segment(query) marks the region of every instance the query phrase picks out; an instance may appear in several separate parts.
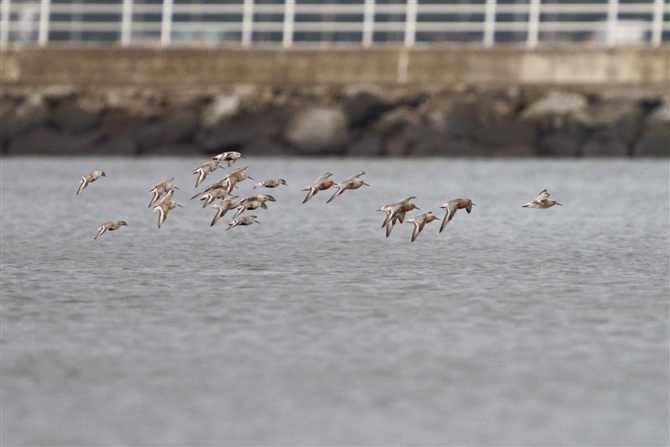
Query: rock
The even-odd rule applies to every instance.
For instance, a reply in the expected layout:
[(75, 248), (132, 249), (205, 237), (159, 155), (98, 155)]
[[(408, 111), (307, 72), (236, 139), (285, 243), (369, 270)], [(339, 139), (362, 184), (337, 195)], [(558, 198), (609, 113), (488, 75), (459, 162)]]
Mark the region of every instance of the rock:
[(382, 115), (376, 123), (372, 126), (373, 130), (384, 136), (401, 133), (407, 130), (414, 129), (418, 129), (421, 125), (421, 118), (415, 109), (404, 106), (400, 106), (389, 111)]
[(383, 143), (382, 138), (377, 135), (366, 135), (361, 138), (348, 144), (346, 150), (346, 155), (354, 157), (376, 157), (382, 155)]
[(587, 139), (582, 148), (582, 155), (585, 157), (624, 157), (628, 156), (628, 145), (620, 140), (611, 138), (608, 134), (604, 133), (596, 134)]
[(174, 145), (193, 141), (199, 125), (199, 115), (194, 109), (185, 109), (181, 110), (177, 109), (171, 111), (153, 123), (140, 130), (137, 135), (137, 141), (142, 153), (148, 150), (153, 150), (152, 148), (158, 146)]
[(391, 137), (385, 140), (383, 144), (383, 154), (389, 157), (401, 157), (406, 156), (409, 152), (409, 140), (405, 135), (400, 134)]
[(521, 115), (521, 119), (532, 120), (536, 120), (548, 117), (563, 116), (570, 117), (584, 112), (588, 106), (588, 101), (584, 96), (578, 93), (570, 92), (553, 91), (542, 98), (532, 103), (524, 109)]
[(331, 152), (340, 148), (346, 144), (348, 135), (347, 130), (347, 118), (341, 109), (333, 107), (314, 107), (298, 111), (290, 122), (284, 138), (304, 154), (318, 154)]
[(474, 141), (482, 144), (489, 145), (511, 146), (520, 144), (530, 146), (535, 145), (537, 132), (536, 127), (532, 122), (520, 121), (504, 120), (479, 127), (474, 134)]
[(588, 128), (598, 128), (612, 126), (618, 126), (622, 123), (639, 122), (642, 115), (642, 110), (637, 104), (619, 100), (612, 100), (608, 101), (602, 101), (573, 114), (574, 121)]
[(541, 155), (555, 157), (574, 157), (580, 155), (585, 133), (584, 128), (571, 128), (573, 129), (558, 130), (542, 138), (539, 144)]
[(93, 155), (116, 156), (130, 156), (137, 155), (138, 149), (136, 142), (133, 138), (126, 136), (115, 136), (115, 137), (104, 139), (96, 144), (89, 150), (88, 154)]
[(137, 134), (148, 125), (148, 120), (141, 116), (130, 115), (124, 111), (113, 110), (104, 114), (101, 118), (98, 128), (104, 135), (110, 138), (123, 137), (135, 139)]
[(468, 140), (452, 141), (454, 140), (446, 142), (446, 155), (452, 157), (485, 157), (489, 155), (489, 148), (486, 147)]
[(205, 128), (213, 127), (223, 119), (228, 118), (237, 114), (240, 107), (240, 101), (238, 96), (234, 95), (216, 95), (209, 104), (202, 108), (201, 119), (202, 126)]
[(187, 156), (191, 157), (203, 155), (203, 150), (198, 145), (191, 143), (168, 143), (157, 146), (141, 150), (139, 154), (143, 156)]
[(8, 112), (8, 116), (4, 118), (1, 126), (2, 138), (11, 138), (22, 133), (30, 131), (35, 128), (46, 125), (50, 119), (50, 114), (42, 100), (41, 95), (32, 95), (22, 103), (15, 107), (12, 111)]
[(670, 125), (670, 103), (666, 104), (663, 104), (659, 106), (650, 113), (645, 122), (646, 126), (666, 125)]
[(344, 112), (346, 114), (349, 127), (354, 128), (361, 128), (374, 121), (385, 112), (392, 107), (384, 102), (376, 96), (367, 92), (361, 92), (352, 97), (345, 98), (343, 106)]
[(534, 146), (527, 142), (510, 142), (498, 145), (491, 146), (487, 152), (489, 156), (498, 157), (529, 157), (537, 155)]
[(70, 100), (66, 100), (55, 107), (53, 114), (53, 121), (57, 128), (70, 133), (79, 133), (92, 128), (97, 125), (100, 119), (99, 115), (83, 109), (74, 101)]
[(412, 139), (410, 147), (409, 155), (417, 157), (424, 157), (445, 156), (448, 152), (447, 148), (448, 136), (444, 130), (429, 128), (420, 132)]
[(670, 157), (670, 126), (654, 126), (647, 129), (635, 146), (634, 151), (634, 155), (638, 157)]
[(245, 155), (254, 156), (292, 156), (296, 153), (294, 148), (275, 140), (264, 138), (259, 139), (255, 139), (241, 149)]
[(51, 128), (45, 127), (38, 127), (27, 133), (18, 136), (10, 141), (6, 152), (11, 155), (88, 155), (93, 153), (93, 149), (104, 136), (99, 132), (92, 132), (75, 136), (57, 131)]
[(199, 138), (200, 143), (208, 152), (215, 153), (239, 149), (257, 139), (279, 139), (290, 117), (289, 109), (285, 107), (277, 107), (254, 113), (247, 113), (226, 119), (210, 129), (204, 130)]

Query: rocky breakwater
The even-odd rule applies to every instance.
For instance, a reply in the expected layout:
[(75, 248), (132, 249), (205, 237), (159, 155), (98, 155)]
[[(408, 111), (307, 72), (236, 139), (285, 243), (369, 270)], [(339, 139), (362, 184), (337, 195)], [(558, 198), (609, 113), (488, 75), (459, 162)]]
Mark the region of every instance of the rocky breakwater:
[(208, 91), (184, 91), (131, 88), (85, 88), (62, 86), (27, 89), (4, 89), (2, 93), (0, 141), (3, 155), (124, 155), (203, 156), (236, 149), (250, 155), (285, 156), (376, 156), (579, 157), (615, 156), (668, 157), (670, 150), (670, 104), (668, 92), (618, 88), (597, 90), (521, 87), (479, 90), (470, 88), (430, 91), (405, 87), (269, 88), (245, 85)]

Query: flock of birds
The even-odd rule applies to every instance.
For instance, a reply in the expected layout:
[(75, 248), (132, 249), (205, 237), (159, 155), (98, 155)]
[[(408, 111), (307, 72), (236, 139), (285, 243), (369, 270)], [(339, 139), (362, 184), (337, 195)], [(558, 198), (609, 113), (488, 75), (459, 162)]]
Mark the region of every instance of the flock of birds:
[[(259, 222), (256, 215), (239, 216), (244, 212), (259, 209), (267, 209), (266, 202), (277, 202), (273, 196), (266, 194), (253, 195), (241, 199), (237, 196), (231, 194), (238, 183), (247, 179), (255, 180), (246, 173), (247, 165), (228, 174), (215, 183), (206, 187), (191, 198), (204, 201), (203, 208), (209, 206), (218, 209), (210, 225), (214, 226), (228, 211), (237, 210), (226, 230), (239, 226), (247, 226)], [(308, 191), (303, 203), (307, 202), (319, 192), (327, 190), (334, 186), (338, 189), (327, 201), (328, 204), (348, 190), (355, 190), (368, 185), (360, 177), (364, 175), (364, 171), (351, 176), (340, 183), (335, 183), (330, 177), (334, 174), (327, 172), (302, 191)], [(173, 200), (175, 190), (180, 189), (173, 185), (174, 177), (161, 182), (149, 191), (153, 195), (148, 207), (154, 212), (159, 211), (158, 229), (164, 224), (171, 210), (182, 206)], [(411, 196), (394, 203), (383, 206), (377, 210), (387, 214), (382, 226), (386, 231), (386, 237), (389, 237), (396, 223), (403, 223), (407, 212), (420, 209), (410, 201), (417, 197)], [(192, 172), (198, 175), (195, 186), (197, 187), (225, 161), (230, 168), (239, 158), (245, 158), (238, 152), (224, 152), (214, 157)], [(460, 198), (445, 202), (441, 207), (447, 210), (439, 230), (440, 234), (459, 209), (465, 209), (469, 215), (475, 205), (470, 199)], [(427, 223), (440, 219), (429, 210), (406, 220), (414, 224), (414, 228), (411, 241), (414, 242)], [(522, 206), (528, 208), (544, 209), (561, 204), (549, 198), (550, 194), (545, 189), (532, 201)], [(83, 176), (76, 194), (80, 194), (88, 185), (107, 175), (102, 171), (96, 170)], [(118, 220), (104, 223), (97, 230), (96, 239), (108, 231), (113, 231), (128, 224), (124, 221)], [(285, 180), (280, 178), (271, 178), (255, 184), (254, 188), (275, 188), (282, 185), (288, 186)]]

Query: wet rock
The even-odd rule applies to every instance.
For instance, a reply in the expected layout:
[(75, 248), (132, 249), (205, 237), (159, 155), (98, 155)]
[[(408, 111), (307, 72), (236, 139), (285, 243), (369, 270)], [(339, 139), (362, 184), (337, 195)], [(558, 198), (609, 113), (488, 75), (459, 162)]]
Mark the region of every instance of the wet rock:
[(203, 154), (203, 150), (198, 145), (191, 143), (167, 143), (153, 147), (139, 150), (139, 155), (146, 156), (199, 156)]
[(366, 135), (361, 138), (349, 144), (346, 149), (346, 155), (354, 157), (376, 157), (381, 155), (383, 147), (383, 140), (377, 135)]
[(368, 92), (361, 92), (351, 97), (344, 99), (343, 108), (345, 114), (346, 114), (349, 127), (357, 128), (361, 128), (374, 121), (385, 112), (392, 107), (376, 96)]
[(82, 108), (74, 100), (67, 100), (56, 106), (53, 112), (53, 122), (57, 128), (63, 131), (71, 133), (79, 133), (95, 127), (100, 120), (100, 116)]
[(457, 141), (449, 141), (446, 145), (446, 155), (452, 157), (485, 157), (489, 155), (489, 148), (483, 145), (474, 143), (474, 142), (467, 140), (461, 140)]
[(585, 134), (584, 128), (572, 128), (574, 129), (559, 130), (548, 135), (542, 138), (539, 144), (540, 150), (540, 155), (552, 157), (573, 157), (581, 155), (581, 150)]
[(194, 110), (188, 108), (183, 110), (173, 110), (153, 123), (140, 130), (137, 135), (137, 141), (141, 151), (144, 152), (156, 146), (175, 145), (192, 141), (198, 129), (199, 121), (199, 114)]
[(134, 139), (126, 136), (116, 136), (118, 137), (106, 138), (92, 146), (88, 153), (90, 155), (119, 156), (130, 156), (137, 155), (138, 147)]
[(474, 141), (487, 145), (512, 146), (520, 144), (524, 144), (528, 146), (535, 144), (537, 130), (534, 124), (526, 121), (519, 121), (505, 120), (480, 126), (474, 133)]
[(527, 142), (509, 142), (489, 147), (487, 151), (487, 155), (495, 157), (530, 157), (536, 155), (536, 151), (533, 145)]
[(373, 126), (373, 130), (383, 136), (387, 136), (404, 132), (411, 130), (418, 129), (421, 125), (421, 118), (414, 109), (404, 106), (397, 107), (383, 114)]
[(425, 157), (444, 156), (448, 154), (447, 145), (449, 139), (446, 131), (437, 129), (429, 128), (418, 133), (412, 140), (409, 155), (419, 157)]
[(635, 146), (633, 154), (638, 157), (670, 157), (670, 126), (655, 126), (646, 130)]
[(266, 138), (259, 139), (255, 139), (241, 149), (246, 156), (292, 156), (296, 154), (295, 149), (290, 146), (278, 141)]
[(385, 140), (383, 144), (383, 155), (390, 157), (402, 157), (408, 155), (409, 151), (409, 140), (405, 135), (400, 134), (391, 137)]
[(63, 133), (48, 127), (38, 127), (11, 140), (7, 148), (7, 153), (11, 155), (88, 155), (93, 153), (93, 148), (103, 139), (103, 135), (99, 132), (92, 132), (84, 134), (74, 135)]
[(237, 150), (257, 139), (280, 139), (282, 131), (290, 117), (290, 109), (283, 107), (274, 107), (255, 113), (247, 113), (223, 120), (213, 127), (202, 132), (198, 139), (201, 145), (210, 153), (234, 150)]
[(38, 127), (46, 125), (51, 119), (50, 114), (43, 101), (41, 95), (32, 95), (11, 110), (7, 112), (7, 116), (3, 118), (1, 129), (3, 138), (11, 138), (22, 133), (30, 131)]
[(622, 141), (614, 138), (609, 134), (605, 133), (596, 133), (586, 140), (582, 149), (582, 155), (585, 157), (624, 157), (628, 155), (629, 150), (629, 146)]
[(333, 107), (316, 107), (303, 110), (296, 113), (291, 121), (285, 134), (286, 141), (295, 146), (302, 154), (313, 155), (327, 153), (337, 150), (346, 144), (348, 135), (347, 130), (347, 118), (341, 109)]

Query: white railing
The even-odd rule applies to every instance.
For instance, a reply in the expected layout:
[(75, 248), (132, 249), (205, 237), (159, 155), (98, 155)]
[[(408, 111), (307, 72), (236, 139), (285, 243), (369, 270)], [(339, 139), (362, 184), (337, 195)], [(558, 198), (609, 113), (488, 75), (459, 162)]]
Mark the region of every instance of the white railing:
[(644, 44), (656, 46), (670, 39), (670, 0), (596, 0), (566, 3), (561, 0), (251, 0), (223, 0), (218, 2), (191, 0), (0, 0), (0, 46), (12, 43), (88, 42), (95, 41), (118, 42), (123, 46), (152, 43), (167, 46), (183, 43), (206, 45), (234, 43), (247, 48), (259, 43), (277, 43), (287, 48), (297, 44), (316, 43), (320, 44), (357, 43), (367, 48), (379, 43), (394, 42), (409, 47), (419, 44), (454, 42), (479, 42), (487, 47), (502, 42), (522, 42), (531, 48), (544, 43), (573, 42), (593, 42), (605, 45)]

